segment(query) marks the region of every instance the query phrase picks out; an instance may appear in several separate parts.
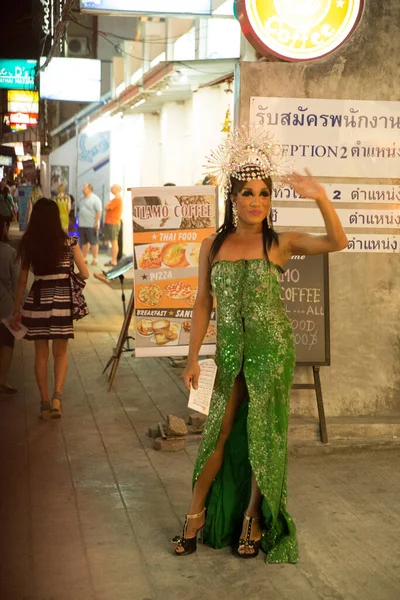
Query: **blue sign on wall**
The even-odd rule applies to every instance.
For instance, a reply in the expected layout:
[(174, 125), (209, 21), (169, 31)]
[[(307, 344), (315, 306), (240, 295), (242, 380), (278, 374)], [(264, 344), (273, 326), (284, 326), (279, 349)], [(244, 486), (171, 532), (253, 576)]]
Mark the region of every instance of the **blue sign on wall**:
[(19, 213), (18, 217), (19, 223), (19, 231), (25, 231), (28, 224), (27, 220), (28, 214), (28, 205), (29, 199), (33, 186), (31, 185), (21, 185), (18, 189), (18, 207)]
[(35, 89), (35, 75), (37, 64), (37, 60), (17, 59), (0, 59), (0, 88), (18, 90), (18, 89), (29, 90)]

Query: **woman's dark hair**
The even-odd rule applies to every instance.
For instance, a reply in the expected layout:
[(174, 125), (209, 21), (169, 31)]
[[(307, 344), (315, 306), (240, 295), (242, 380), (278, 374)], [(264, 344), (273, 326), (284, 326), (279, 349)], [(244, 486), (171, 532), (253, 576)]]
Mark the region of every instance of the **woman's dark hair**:
[(18, 251), (18, 255), (21, 260), (22, 267), (27, 268), (31, 267), (36, 275), (45, 275), (55, 273), (58, 265), (62, 259), (66, 250), (67, 234), (63, 231), (60, 218), (59, 208), (55, 201), (45, 198), (41, 198), (34, 204), (27, 229), (21, 240)]
[[(219, 251), (226, 238), (236, 230), (233, 221), (233, 212), (232, 203), (229, 196), (226, 201), (224, 222), (217, 231), (217, 235), (213, 242), (210, 252), (210, 263), (212, 263)], [(273, 227), (268, 225), (268, 221), (266, 217), (262, 223), (262, 232), (264, 252), (267, 259), (269, 261), (268, 252), (274, 240), (276, 244), (279, 244), (279, 238)], [(247, 181), (241, 181), (231, 176), (231, 193), (234, 194), (240, 193)], [(272, 197), (272, 179), (269, 177), (263, 180)]]

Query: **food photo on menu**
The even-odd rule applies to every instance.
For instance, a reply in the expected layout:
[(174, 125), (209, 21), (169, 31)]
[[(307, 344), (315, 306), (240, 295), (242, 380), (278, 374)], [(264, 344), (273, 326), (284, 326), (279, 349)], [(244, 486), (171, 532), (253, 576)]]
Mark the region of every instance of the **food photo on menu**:
[[(191, 327), (191, 321), (198, 288), (198, 271), (201, 242), (215, 231), (216, 197), (211, 195), (189, 193), (181, 194), (179, 190), (193, 192), (195, 188), (179, 188), (163, 190), (153, 188), (148, 195), (134, 196), (133, 206), (135, 286), (135, 314), (136, 346), (140, 356), (140, 349), (164, 355), (169, 351), (161, 349), (171, 347), (171, 356), (188, 347)], [(203, 344), (215, 344), (216, 338), (215, 314), (213, 314)]]
[(167, 243), (165, 244), (159, 244), (139, 245), (135, 247), (135, 253), (138, 268), (142, 270), (151, 269), (172, 268), (170, 269), (192, 267), (198, 268), (201, 243)]
[[(137, 298), (136, 309), (137, 321), (136, 325), (137, 333), (151, 343), (158, 345), (185, 345), (189, 343), (192, 313), (197, 294), (197, 277), (192, 277), (185, 280), (175, 280), (157, 283), (145, 283), (137, 286)], [(207, 331), (205, 342), (211, 343), (215, 341), (216, 329), (215, 325), (210, 325)]]

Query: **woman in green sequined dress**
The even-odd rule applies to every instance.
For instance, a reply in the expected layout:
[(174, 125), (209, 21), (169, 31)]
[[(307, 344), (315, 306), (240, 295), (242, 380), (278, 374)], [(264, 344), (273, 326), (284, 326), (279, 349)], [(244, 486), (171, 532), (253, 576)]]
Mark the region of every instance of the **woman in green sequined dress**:
[(299, 195), (316, 200), (325, 223), (327, 235), (313, 236), (298, 232), (276, 233), (270, 225), (272, 182), (265, 170), (258, 168), (250, 174), (245, 170), (230, 179), (224, 223), (218, 233), (203, 242), (200, 255), (198, 294), (193, 316), (188, 362), (184, 374), (185, 385), (197, 387), (199, 374), (198, 355), (209, 322), (214, 296), (217, 303), (217, 341), (216, 362), (218, 371), (209, 414), (194, 470), (192, 499), (182, 535), (173, 538), (173, 549), (178, 556), (195, 552), (197, 532), (204, 531), (204, 542), (218, 549), (231, 544), (242, 558), (256, 557), (260, 548), (265, 552), (267, 563), (296, 563), (298, 552), (295, 526), (286, 509), (287, 440), (290, 396), (295, 362), (293, 331), (280, 296), (280, 277), (286, 263), (292, 255), (306, 255), (337, 251), (347, 247), (347, 239), (339, 219), (322, 186), (307, 171), (307, 176), (293, 174), (289, 181)]

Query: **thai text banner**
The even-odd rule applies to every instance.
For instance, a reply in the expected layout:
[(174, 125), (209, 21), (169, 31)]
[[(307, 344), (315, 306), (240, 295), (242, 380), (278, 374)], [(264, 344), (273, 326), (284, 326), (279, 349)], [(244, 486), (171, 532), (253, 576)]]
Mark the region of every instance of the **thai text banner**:
[[(337, 209), (337, 213), (345, 230), (350, 228), (387, 229), (391, 229), (400, 230), (400, 210), (380, 210), (358, 209)], [(321, 213), (318, 208), (290, 207), (279, 207), (277, 208), (272, 208), (272, 220), (274, 224), (279, 227), (319, 227), (324, 228), (324, 221)]]
[(277, 153), (282, 155), (297, 169), (309, 168), (314, 175), (340, 177), (397, 178), (399, 174), (400, 150), (400, 102), (393, 102), (292, 98), (252, 97), (250, 103), (250, 126), (260, 127), (271, 133), (278, 144)]
[[(331, 201), (335, 203), (359, 203), (396, 204), (400, 204), (400, 185), (387, 185), (356, 183), (352, 184), (340, 183), (323, 183), (324, 186)], [(296, 193), (294, 189), (288, 185), (273, 188), (272, 200), (287, 201), (316, 202), (314, 200), (305, 198)]]

